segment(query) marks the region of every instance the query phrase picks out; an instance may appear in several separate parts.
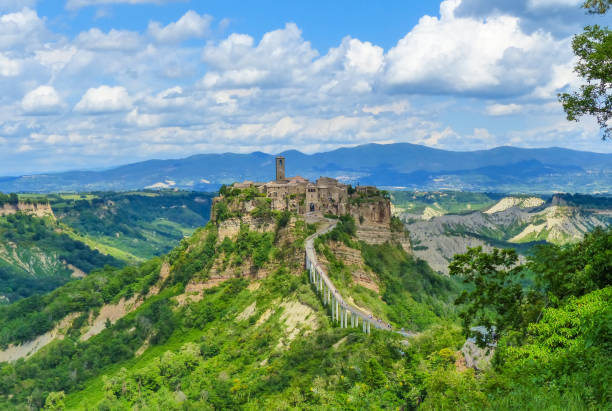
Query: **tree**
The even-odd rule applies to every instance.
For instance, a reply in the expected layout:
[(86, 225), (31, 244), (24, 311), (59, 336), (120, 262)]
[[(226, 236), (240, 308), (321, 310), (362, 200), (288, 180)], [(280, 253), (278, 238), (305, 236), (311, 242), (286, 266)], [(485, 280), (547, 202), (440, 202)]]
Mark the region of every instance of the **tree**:
[(484, 347), (494, 339), (494, 335), (509, 330), (517, 331), (519, 338), (525, 334), (527, 325), (539, 312), (540, 305), (538, 295), (524, 290), (521, 283), (523, 277), (524, 267), (518, 263), (518, 255), (514, 249), (494, 249), (489, 253), (482, 251), (482, 247), (468, 248), (467, 253), (454, 256), (449, 266), (450, 274), (461, 278), (465, 284), (469, 284), (468, 290), (464, 290), (454, 303), (465, 306), (460, 314), (466, 334), (470, 334), (470, 327), (475, 325), (484, 326), (487, 330), (486, 336), (479, 333), (474, 334), (478, 344)]
[(64, 410), (65, 406), (64, 402), (65, 394), (62, 390), (58, 392), (50, 392), (45, 401), (44, 410)]
[[(586, 26), (583, 33), (575, 36), (572, 42), (572, 47), (578, 61), (574, 69), (587, 83), (580, 86), (579, 90), (571, 93), (560, 93), (558, 97), (567, 115), (567, 120), (576, 121), (581, 117), (586, 115), (595, 117), (603, 133), (603, 140), (612, 138), (612, 85), (612, 32), (606, 27), (593, 26)], [(612, 0), (586, 0), (583, 6), (590, 14), (605, 14), (612, 6)]]
[(589, 13), (594, 14), (605, 14), (609, 9), (612, 5), (612, 0), (586, 0), (583, 5), (584, 8), (588, 10)]

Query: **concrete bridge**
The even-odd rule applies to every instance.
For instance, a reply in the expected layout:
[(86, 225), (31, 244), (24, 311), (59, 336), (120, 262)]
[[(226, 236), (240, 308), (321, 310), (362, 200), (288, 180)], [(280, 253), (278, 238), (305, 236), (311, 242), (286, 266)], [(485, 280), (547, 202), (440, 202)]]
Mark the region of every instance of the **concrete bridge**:
[(370, 315), (347, 303), (342, 297), (329, 278), (323, 267), (319, 265), (314, 247), (314, 240), (318, 237), (327, 233), (334, 229), (338, 221), (328, 220), (330, 224), (325, 228), (310, 236), (305, 240), (306, 260), (306, 268), (309, 273), (310, 282), (314, 285), (322, 300), (325, 306), (330, 307), (332, 320), (339, 323), (340, 327), (345, 328), (349, 327), (354, 328), (361, 327), (363, 331), (369, 334), (372, 327), (377, 328), (382, 330), (393, 331), (390, 325)]

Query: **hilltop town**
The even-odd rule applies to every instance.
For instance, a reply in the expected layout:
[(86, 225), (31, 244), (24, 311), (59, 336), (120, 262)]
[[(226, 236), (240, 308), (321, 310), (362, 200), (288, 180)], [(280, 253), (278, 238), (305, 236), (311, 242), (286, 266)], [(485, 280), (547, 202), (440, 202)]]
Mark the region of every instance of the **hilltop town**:
[[(338, 216), (349, 214), (361, 223), (390, 224), (391, 218), (391, 208), (389, 196), (387, 192), (379, 190), (374, 186), (358, 186), (354, 188), (335, 179), (327, 177), (320, 177), (314, 183), (300, 176), (289, 177), (285, 176), (285, 158), (277, 155), (276, 160), (275, 179), (268, 182), (259, 182), (247, 181), (232, 184), (232, 188), (239, 189), (253, 189), (269, 198), (271, 209), (275, 211), (291, 211), (300, 215), (319, 216)], [(221, 195), (216, 201), (223, 198), (223, 189)]]

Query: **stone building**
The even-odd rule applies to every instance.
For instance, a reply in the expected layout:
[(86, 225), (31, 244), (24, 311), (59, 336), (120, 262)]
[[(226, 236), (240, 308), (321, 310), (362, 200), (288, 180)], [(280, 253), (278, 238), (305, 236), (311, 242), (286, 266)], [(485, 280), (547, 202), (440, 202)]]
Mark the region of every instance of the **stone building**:
[(357, 186), (353, 193), (349, 195), (349, 185), (344, 184), (335, 179), (327, 177), (320, 177), (314, 183), (300, 176), (286, 177), (285, 172), (286, 161), (284, 157), (278, 156), (275, 161), (276, 171), (276, 179), (266, 183), (247, 181), (233, 184), (235, 188), (242, 188), (255, 187), (260, 192), (266, 195), (271, 201), (271, 209), (281, 211), (287, 210), (302, 214), (312, 213), (337, 215), (352, 214), (357, 218), (366, 219), (373, 222), (388, 223), (391, 217), (389, 200), (382, 197), (378, 189), (373, 186)]

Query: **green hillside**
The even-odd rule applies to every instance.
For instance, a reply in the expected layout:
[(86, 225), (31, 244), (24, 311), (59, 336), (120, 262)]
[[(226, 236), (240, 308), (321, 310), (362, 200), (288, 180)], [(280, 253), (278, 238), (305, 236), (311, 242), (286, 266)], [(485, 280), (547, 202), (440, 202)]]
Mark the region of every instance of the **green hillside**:
[(82, 242), (76, 240), (61, 231), (56, 221), (50, 217), (40, 218), (20, 213), (0, 217), (0, 293), (5, 301), (13, 301), (17, 299), (39, 293), (43, 293), (51, 290), (75, 277), (79, 277), (96, 269), (109, 265), (120, 267), (125, 263), (92, 249)]
[[(211, 194), (167, 190), (118, 193), (107, 192), (98, 193), (37, 195), (33, 194), (0, 194), (0, 206), (9, 206), (5, 213), (14, 212), (0, 217), (0, 302), (5, 303), (25, 297), (50, 291), (72, 279), (81, 277), (106, 265), (120, 267), (126, 264), (135, 264), (168, 252), (183, 238), (207, 222), (210, 211)], [(44, 212), (35, 213), (35, 205), (44, 205)]]
[(430, 209), (439, 215), (468, 213), (485, 209), (493, 205), (503, 196), (499, 194), (471, 192), (451, 191), (428, 192), (412, 191), (391, 191), (391, 197), (392, 203), (398, 213), (406, 213), (412, 215), (422, 215), (426, 209)]
[[(368, 336), (358, 328), (338, 328), (312, 287), (303, 266), (303, 243), (316, 227), (293, 215), (257, 211), (258, 218), (248, 214), (211, 221), (166, 255), (129, 268), (101, 270), (43, 296), (31, 297), (0, 308), (0, 344), (5, 348), (54, 330), (65, 338), (55, 340), (30, 357), (0, 365), (0, 408), (22, 410), (34, 408), (108, 410), (146, 409), (449, 409), (602, 409), (610, 401), (610, 306), (612, 232), (599, 230), (572, 246), (542, 246), (526, 267), (502, 272), (503, 265), (481, 255), (481, 263), (469, 265), (479, 250), (461, 259), (483, 279), (473, 282), (464, 270), (463, 304), (455, 308), (451, 302), (461, 289), (455, 280), (437, 274), (392, 243), (368, 245), (356, 238), (352, 219), (347, 217), (329, 234), (317, 240), (317, 249), (342, 293), (387, 318), (396, 327), (416, 332), (410, 338), (395, 332), (373, 330)], [(465, 366), (460, 349), (465, 341), (459, 319), (467, 326), (485, 323), (498, 326), (499, 349), (491, 367), (479, 372)], [(347, 259), (360, 266), (376, 285), (361, 291), (347, 268)], [(489, 285), (499, 290), (483, 301), (481, 292)], [(519, 275), (525, 268), (536, 281), (522, 281)], [(237, 222), (239, 230), (222, 237)]]
[(128, 262), (142, 261), (169, 252), (185, 235), (191, 235), (197, 227), (204, 226), (209, 219), (212, 194), (182, 191), (164, 190), (166, 191), (141, 191), (120, 193), (104, 192), (73, 194), (55, 194), (46, 196), (58, 220), (85, 241), (89, 241), (93, 246)]
[[(43, 297), (29, 298), (0, 310), (0, 341), (4, 346), (25, 341), (59, 326), (67, 336), (50, 344), (28, 359), (5, 365), (0, 372), (4, 407), (18, 408), (28, 401), (39, 407), (57, 397), (48, 393), (62, 391), (68, 395), (63, 401), (69, 408), (118, 409), (140, 406), (153, 409), (177, 409), (186, 404), (196, 408), (281, 408), (302, 403), (323, 406), (360, 408), (367, 404), (377, 407), (402, 405), (412, 390), (411, 364), (406, 362), (401, 334), (374, 332), (370, 337), (355, 329), (340, 329), (333, 325), (303, 272), (303, 239), (313, 232), (313, 227), (299, 219), (270, 213), (257, 223), (272, 223), (267, 233), (245, 225), (234, 239), (218, 240), (218, 224), (211, 223), (196, 232), (165, 257), (154, 259), (137, 267), (99, 271), (80, 281), (68, 284)], [(411, 257), (399, 251), (379, 262), (375, 256), (385, 252), (385, 246), (369, 246), (372, 265), (379, 264), (389, 278), (381, 286), (387, 300), (412, 297), (409, 290), (397, 288), (400, 275), (410, 276), (417, 287), (431, 288), (431, 280), (409, 264)], [(432, 310), (420, 350), (427, 352), (450, 345), (455, 351), (463, 341), (458, 329)], [(122, 301), (130, 301), (134, 308), (87, 340), (81, 338), (92, 328), (91, 319), (111, 306), (118, 307)], [(256, 277), (226, 278), (220, 283), (214, 282), (213, 274), (219, 271), (245, 268)], [(402, 313), (397, 324), (411, 324), (420, 313)]]

